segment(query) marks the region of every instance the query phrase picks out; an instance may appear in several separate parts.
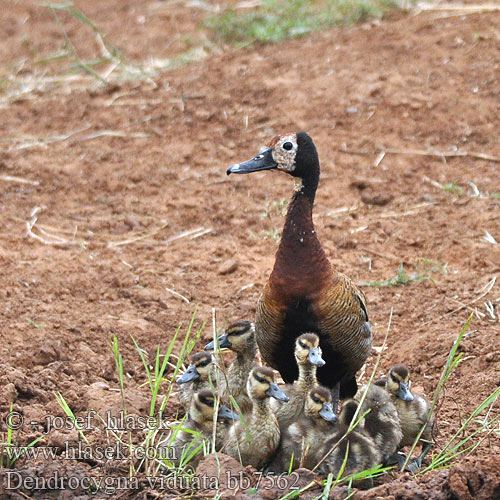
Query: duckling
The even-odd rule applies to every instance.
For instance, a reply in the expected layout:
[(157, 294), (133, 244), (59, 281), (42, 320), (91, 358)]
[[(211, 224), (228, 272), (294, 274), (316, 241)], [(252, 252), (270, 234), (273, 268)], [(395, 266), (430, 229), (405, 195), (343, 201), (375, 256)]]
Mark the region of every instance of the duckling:
[[(212, 439), (215, 403), (215, 397), (210, 389), (204, 389), (193, 394), (188, 414), (188, 418), (176, 435), (171, 445), (173, 452), (174, 462), (179, 464), (186, 459), (202, 444), (204, 440), (209, 441)], [(216, 423), (215, 445), (216, 450), (220, 449), (227, 431), (227, 426), (223, 423)], [(225, 406), (220, 404), (218, 411), (217, 419), (237, 419), (238, 415)], [(195, 468), (203, 453), (203, 445), (189, 462), (189, 465)], [(194, 435), (192, 431), (197, 432)]]
[(314, 144), (308, 133), (300, 132), (276, 136), (267, 148), (250, 160), (228, 167), (227, 174), (244, 174), (257, 171), (277, 169), (287, 173), (295, 178), (295, 188), (289, 206), (273, 270), (258, 302), (256, 314), (256, 340), (263, 358), (269, 365), (279, 371), (285, 383), (291, 383), (299, 377), (298, 369), (293, 360), (295, 339), (305, 332), (313, 332), (318, 335), (326, 364), (318, 370), (318, 382), (334, 390), (334, 410), (339, 398), (353, 397), (357, 391), (356, 374), (372, 350), (372, 331), (368, 316), (364, 294), (348, 277), (332, 268), (315, 231), (312, 216), (312, 211), (320, 174), (318, 155)]
[[(364, 422), (365, 431), (372, 437), (382, 457), (383, 463), (391, 463), (396, 454), (403, 435), (397, 409), (393, 403), (388, 393), (383, 389), (375, 385), (371, 385), (368, 389), (367, 393), (361, 408), (361, 415), (370, 410), (365, 417)], [(358, 404), (367, 386), (365, 386), (358, 391), (355, 398)]]
[(389, 371), (387, 378), (376, 382), (377, 385), (383, 385), (391, 397), (399, 415), (403, 436), (399, 446), (401, 448), (412, 445), (421, 429), (425, 424), (425, 427), (420, 439), (422, 447), (420, 455), (409, 463), (410, 470), (414, 471), (419, 469), (425, 456), (432, 446), (433, 442), (432, 435), (434, 424), (434, 416), (432, 415), (426, 424), (427, 418), (430, 408), (429, 403), (421, 396), (412, 393), (410, 389), (410, 371), (406, 365), (399, 364), (392, 367)]
[(254, 367), (250, 373), (247, 385), (247, 391), (252, 401), (252, 411), (250, 415), (233, 425), (229, 431), (227, 440), (222, 451), (236, 459), (239, 459), (244, 466), (251, 465), (259, 469), (267, 463), (277, 449), (280, 439), (280, 429), (276, 417), (269, 406), (269, 398), (272, 397), (287, 402), (289, 397), (275, 384), (273, 371), (267, 367)]
[[(238, 321), (230, 325), (226, 328), (225, 333), (218, 338), (218, 343), (221, 348), (227, 348), (236, 353), (236, 358), (227, 371), (227, 383), (224, 377), (221, 381), (221, 394), (230, 395), (234, 398), (241, 412), (246, 413), (251, 410), (252, 404), (246, 390), (246, 383), (254, 362), (257, 349), (255, 338), (255, 325), (249, 321)], [(205, 350), (213, 350), (215, 347), (214, 340), (205, 346)]]
[(315, 386), (309, 392), (306, 397), (303, 416), (282, 431), (279, 447), (274, 458), (268, 467), (270, 472), (281, 473), (301, 467), (312, 469), (322, 457), (317, 453), (324, 445), (325, 437), (333, 431), (336, 418), (332, 406), (332, 394), (327, 388), (320, 386)]
[(185, 373), (175, 381), (179, 384), (178, 395), (179, 399), (184, 408), (189, 409), (193, 394), (203, 389), (210, 388), (211, 383), (215, 385), (216, 381), (215, 376), (215, 365), (213, 356), (209, 353), (203, 352), (194, 353), (190, 358), (190, 363)]
[[(364, 430), (364, 424), (362, 420), (358, 424), (347, 436), (327, 457), (317, 471), (323, 474), (333, 472), (334, 476), (338, 474), (345, 460), (346, 461), (343, 476), (345, 477), (374, 467), (380, 463), (381, 456), (373, 440)], [(327, 441), (321, 451), (320, 457), (324, 457), (340, 440), (344, 435), (348, 429), (354, 417), (358, 404), (353, 400), (349, 400), (344, 402), (342, 410), (339, 417), (334, 435)], [(368, 488), (374, 485), (372, 479), (357, 482), (356, 486)]]
[(272, 408), (276, 411), (279, 424), (281, 429), (285, 428), (296, 420), (303, 412), (306, 399), (309, 392), (313, 386), (317, 384), (316, 374), (317, 368), (322, 366), (326, 363), (322, 358), (322, 352), (319, 346), (319, 337), (313, 333), (305, 333), (298, 337), (295, 342), (295, 349), (294, 353), (296, 362), (299, 370), (299, 379), (292, 385), (288, 385), (284, 391), (290, 399), (290, 403), (282, 404), (274, 400), (271, 404)]

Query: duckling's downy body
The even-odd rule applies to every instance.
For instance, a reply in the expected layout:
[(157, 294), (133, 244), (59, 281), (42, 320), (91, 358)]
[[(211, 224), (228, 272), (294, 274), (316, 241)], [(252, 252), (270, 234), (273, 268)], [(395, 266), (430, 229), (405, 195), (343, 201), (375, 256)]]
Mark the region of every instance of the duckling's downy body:
[[(375, 467), (381, 462), (381, 456), (372, 438), (363, 430), (363, 422), (361, 421), (333, 451), (328, 456), (319, 468), (317, 472), (324, 473), (328, 473), (332, 472), (335, 477), (341, 469), (345, 460), (344, 477)], [(338, 443), (349, 427), (356, 411), (358, 404), (353, 400), (344, 402), (342, 410), (339, 416), (334, 435), (328, 440), (321, 451), (321, 457), (325, 456), (332, 448), (334, 445)], [(358, 482), (357, 486), (364, 487), (372, 487), (372, 479)]]
[(206, 352), (199, 352), (192, 355), (190, 359), (190, 363), (185, 373), (177, 379), (179, 400), (186, 410), (190, 408), (190, 404), (194, 394), (203, 389), (207, 389), (216, 384), (215, 373), (215, 361), (212, 355)]
[[(179, 465), (183, 462), (205, 441), (210, 441), (213, 436), (213, 431), (215, 404), (215, 398), (210, 389), (203, 389), (193, 395), (190, 406), (187, 419), (182, 426), (183, 430), (179, 430), (171, 446), (174, 451), (173, 456), (175, 464)], [(215, 443), (216, 450), (220, 449), (225, 438), (228, 428), (226, 422), (217, 422), (216, 426)], [(220, 404), (217, 419), (237, 419), (238, 415), (233, 412), (223, 405)], [(195, 468), (203, 453), (202, 447), (196, 453), (194, 457), (186, 464)], [(168, 456), (172, 456), (170, 450)], [(194, 435), (191, 431), (197, 432)]]
[(291, 383), (298, 378), (298, 368), (293, 361), (295, 338), (306, 332), (315, 332), (320, 338), (320, 344), (326, 364), (318, 370), (319, 383), (335, 390), (335, 397), (352, 397), (357, 391), (355, 375), (371, 351), (372, 333), (367, 314), (364, 295), (348, 277), (332, 269), (315, 231), (312, 216), (312, 210), (320, 172), (318, 156), (313, 141), (305, 132), (274, 137), (270, 146), (252, 159), (228, 168), (227, 173), (247, 173), (262, 170), (277, 169), (288, 173), (296, 179), (295, 191), (289, 205), (285, 223), (273, 270), (258, 302), (256, 314), (256, 338), (263, 358), (269, 365), (278, 370), (286, 383)]
[(287, 403), (282, 403), (272, 400), (271, 407), (277, 412), (276, 414), (281, 429), (285, 428), (296, 420), (301, 416), (304, 410), (304, 406), (309, 392), (317, 383), (316, 373), (318, 368), (325, 364), (319, 344), (319, 337), (313, 333), (304, 333), (296, 339), (294, 355), (299, 371), (299, 378), (293, 385), (289, 385), (284, 388), (284, 391), (291, 400)]
[[(221, 393), (223, 396), (223, 400), (229, 404), (228, 398), (230, 394), (235, 400), (241, 412), (245, 413), (251, 410), (252, 404), (246, 388), (248, 377), (254, 363), (257, 348), (255, 338), (255, 329), (254, 324), (248, 321), (239, 321), (230, 325), (226, 328), (225, 333), (218, 338), (218, 343), (221, 348), (227, 348), (236, 353), (236, 358), (227, 371), (227, 380), (221, 376)], [(215, 343), (213, 341), (205, 346), (205, 350), (211, 350), (215, 348)]]
[(236, 422), (229, 431), (227, 440), (223, 447), (222, 451), (240, 461), (244, 465), (251, 465), (257, 468), (263, 467), (270, 459), (278, 447), (280, 436), (280, 429), (276, 418), (269, 405), (269, 398), (273, 397), (284, 401), (288, 400), (287, 396), (282, 392), (274, 382), (274, 375), (271, 369), (264, 367), (256, 367), (251, 371), (248, 381), (247, 391), (252, 401), (252, 412), (242, 421)]
[(399, 415), (403, 436), (400, 444), (400, 448), (412, 445), (421, 429), (425, 424), (425, 427), (420, 439), (422, 446), (421, 454), (413, 461), (419, 469), (423, 459), (430, 449), (433, 442), (432, 434), (434, 423), (434, 416), (432, 415), (427, 423), (427, 419), (430, 407), (427, 401), (421, 396), (414, 394), (410, 391), (410, 373), (408, 367), (404, 365), (395, 365), (390, 370), (386, 379), (382, 381), (377, 381), (377, 385), (383, 385), (390, 395)]
[(274, 458), (268, 468), (271, 472), (281, 473), (301, 467), (311, 469), (317, 464), (321, 457), (320, 452), (323, 448), (327, 436), (333, 432), (336, 419), (332, 406), (332, 396), (330, 391), (324, 387), (316, 386), (309, 391), (305, 402), (304, 413), (297, 421), (282, 429), (280, 444)]
[[(375, 385), (371, 385), (368, 389), (366, 396), (361, 408), (361, 415), (370, 410), (365, 417), (364, 429), (373, 439), (379, 451), (384, 462), (388, 461), (397, 451), (403, 435), (397, 409), (393, 403), (389, 394), (383, 389)], [(356, 399), (359, 402), (366, 388), (365, 386), (357, 392)]]

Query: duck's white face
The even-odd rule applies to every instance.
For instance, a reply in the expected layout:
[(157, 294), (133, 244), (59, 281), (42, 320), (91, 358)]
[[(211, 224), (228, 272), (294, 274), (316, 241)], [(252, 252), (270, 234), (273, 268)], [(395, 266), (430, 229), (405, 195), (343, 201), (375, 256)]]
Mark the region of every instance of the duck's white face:
[(298, 146), (297, 141), (297, 136), (294, 134), (287, 134), (275, 137), (268, 146), (272, 148), (272, 156), (277, 165), (278, 169), (289, 173), (295, 171), (296, 161), (296, 155)]

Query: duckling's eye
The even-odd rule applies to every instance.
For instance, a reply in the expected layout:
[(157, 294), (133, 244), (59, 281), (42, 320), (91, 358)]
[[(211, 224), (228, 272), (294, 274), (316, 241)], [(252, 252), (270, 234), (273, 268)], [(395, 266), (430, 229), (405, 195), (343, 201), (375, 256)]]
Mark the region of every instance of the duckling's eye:
[(310, 347), (301, 341), (299, 341), (299, 346), (304, 349), (310, 349), (308, 348)]
[(321, 403), (321, 401), (318, 397), (314, 396), (312, 396), (312, 400), (316, 403)]
[(283, 147), (283, 149), (287, 150), (291, 150), (293, 148), (293, 144), (290, 142), (285, 142), (282, 147)]

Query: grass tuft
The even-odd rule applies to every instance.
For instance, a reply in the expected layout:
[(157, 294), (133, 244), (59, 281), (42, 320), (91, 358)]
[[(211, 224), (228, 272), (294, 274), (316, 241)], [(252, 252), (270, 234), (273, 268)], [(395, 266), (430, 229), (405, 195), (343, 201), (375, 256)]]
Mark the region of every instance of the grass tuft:
[(459, 196), (463, 193), (463, 189), (459, 186), (457, 182), (453, 182), (446, 184), (443, 186), (443, 190), (449, 193), (455, 194)]
[(392, 0), (323, 0), (319, 1), (297, 0), (286, 1), (280, 0), (264, 0), (260, 6), (250, 11), (243, 12), (231, 9), (227, 9), (220, 14), (207, 19), (205, 25), (212, 30), (215, 36), (222, 41), (237, 45), (247, 45), (255, 42), (266, 43), (275, 43), (288, 39), (300, 37), (312, 32), (329, 28), (335, 26), (347, 25), (373, 18), (380, 18), (397, 4)]
[(433, 281), (431, 277), (421, 274), (414, 274), (411, 276), (407, 275), (404, 271), (403, 265), (402, 263), (396, 275), (392, 278), (388, 279), (384, 281), (376, 280), (365, 282), (360, 283), (360, 286), (374, 287), (378, 288), (382, 287), (401, 286), (406, 285), (412, 282), (419, 281), (428, 280)]

